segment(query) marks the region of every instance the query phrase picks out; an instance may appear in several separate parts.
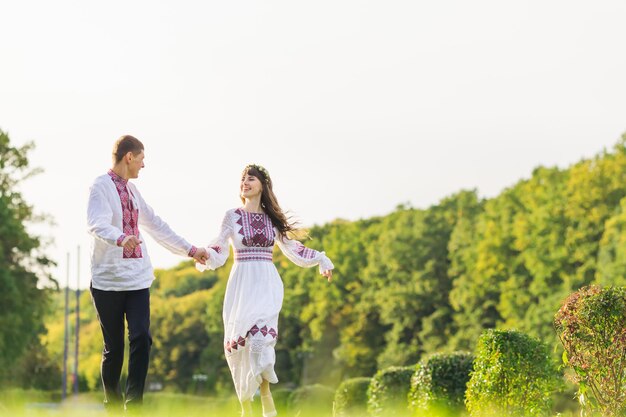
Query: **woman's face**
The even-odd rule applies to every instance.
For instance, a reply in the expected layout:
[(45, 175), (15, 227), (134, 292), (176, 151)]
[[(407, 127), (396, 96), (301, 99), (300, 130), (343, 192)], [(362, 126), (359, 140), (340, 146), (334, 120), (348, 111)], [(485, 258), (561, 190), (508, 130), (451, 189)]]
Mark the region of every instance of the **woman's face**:
[(261, 195), (263, 189), (261, 181), (257, 177), (247, 174), (242, 177), (240, 188), (241, 197), (244, 198), (250, 199)]

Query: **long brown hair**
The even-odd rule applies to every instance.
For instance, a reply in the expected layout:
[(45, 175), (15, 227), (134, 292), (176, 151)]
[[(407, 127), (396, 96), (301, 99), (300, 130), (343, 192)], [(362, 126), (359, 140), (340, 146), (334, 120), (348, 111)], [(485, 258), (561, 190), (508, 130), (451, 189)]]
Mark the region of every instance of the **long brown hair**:
[[(291, 221), (281, 208), (273, 191), (272, 185), (272, 181), (267, 170), (260, 165), (250, 164), (245, 167), (242, 173), (242, 179), (247, 175), (256, 177), (262, 183), (261, 202), (261, 208), (270, 218), (274, 227), (278, 230), (281, 238), (286, 238), (288, 233), (295, 235), (298, 231), (297, 222)], [(240, 196), (244, 204), (246, 199)]]

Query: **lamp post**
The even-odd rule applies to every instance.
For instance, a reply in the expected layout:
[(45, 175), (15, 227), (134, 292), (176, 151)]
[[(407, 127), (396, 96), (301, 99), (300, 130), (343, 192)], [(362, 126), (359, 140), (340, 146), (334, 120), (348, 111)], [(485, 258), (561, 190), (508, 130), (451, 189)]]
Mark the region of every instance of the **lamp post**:
[(79, 344), (80, 312), (80, 246), (77, 246), (77, 259), (76, 300), (76, 305), (75, 342), (75, 358), (74, 362), (73, 385), (73, 391), (76, 396), (79, 391), (78, 375), (79, 361)]
[(64, 347), (63, 362), (62, 385), (62, 399), (64, 400), (67, 395), (67, 366), (69, 342), (69, 278), (70, 274), (69, 270), (70, 258), (70, 254), (68, 251), (67, 256), (67, 269), (66, 278), (65, 297), (64, 320)]

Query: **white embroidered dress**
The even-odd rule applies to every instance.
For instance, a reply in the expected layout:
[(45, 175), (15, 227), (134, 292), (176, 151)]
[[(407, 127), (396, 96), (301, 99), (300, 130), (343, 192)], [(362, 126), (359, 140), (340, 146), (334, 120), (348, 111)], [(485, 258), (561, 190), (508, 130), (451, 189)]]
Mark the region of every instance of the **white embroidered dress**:
[(308, 267), (319, 265), (320, 273), (333, 269), (333, 264), (324, 253), (307, 248), (296, 240), (280, 239), (267, 214), (247, 212), (240, 208), (229, 210), (225, 215), (219, 237), (207, 249), (210, 255), (206, 265), (197, 264), (198, 270), (215, 269), (225, 264), (229, 254), (229, 243), (233, 245), (234, 261), (227, 285), (223, 309), (223, 317), (225, 329), (224, 346), (226, 357), (240, 401), (250, 400), (264, 378), (271, 383), (277, 383), (278, 379), (274, 370), (275, 358), (274, 348), (278, 334), (278, 317), (282, 304), (284, 291), (282, 281), (272, 261), (273, 245), (277, 244), (286, 257), (299, 266)]

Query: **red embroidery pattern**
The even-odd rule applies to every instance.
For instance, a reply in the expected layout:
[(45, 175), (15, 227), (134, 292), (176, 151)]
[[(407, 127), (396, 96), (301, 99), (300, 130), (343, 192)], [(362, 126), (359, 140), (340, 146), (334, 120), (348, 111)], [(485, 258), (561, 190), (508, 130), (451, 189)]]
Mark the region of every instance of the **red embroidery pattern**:
[(318, 252), (309, 248), (305, 247), (302, 243), (298, 242), (297, 241), (297, 245), (296, 254), (299, 256), (304, 259), (311, 259), (315, 257)]
[(220, 254), (222, 252), (222, 248), (221, 247), (216, 245), (217, 246), (211, 246), (210, 249), (213, 249), (216, 253)]
[(240, 216), (236, 223), (241, 226), (239, 232), (243, 237), (242, 243), (246, 246), (251, 247), (270, 247), (274, 245), (274, 234), (273, 225), (269, 216), (263, 213), (253, 213), (247, 212), (241, 209), (237, 209), (235, 212)]
[[(259, 328), (256, 324), (247, 332), (246, 337), (249, 335), (253, 336), (260, 332), (265, 338), (269, 334), (274, 339), (276, 339), (278, 335), (277, 331), (273, 328), (265, 326)], [(245, 347), (246, 343), (246, 338), (240, 336), (237, 340), (234, 339), (225, 343), (225, 350), (230, 353), (234, 350), (236, 350), (240, 347)]]
[(272, 257), (273, 252), (272, 248), (259, 247), (259, 248), (254, 247), (252, 248), (247, 248), (235, 249), (234, 252), (235, 261), (243, 262), (258, 261), (267, 261), (271, 262), (273, 258)]
[[(120, 198), (122, 208), (123, 218), (122, 217), (123, 224), (122, 225), (123, 233), (127, 236), (133, 235), (139, 237), (139, 231), (137, 222), (139, 213), (138, 208), (134, 206), (131, 194), (127, 187), (127, 181), (119, 176), (110, 169), (108, 173), (116, 187)], [(139, 245), (133, 249), (123, 248), (123, 258), (142, 258), (142, 253), (141, 246)]]
[(225, 344), (225, 348), (230, 354), (233, 350), (237, 350), (239, 346), (244, 347), (245, 345), (245, 340), (244, 338), (240, 336), (238, 340), (236, 340), (230, 341)]

